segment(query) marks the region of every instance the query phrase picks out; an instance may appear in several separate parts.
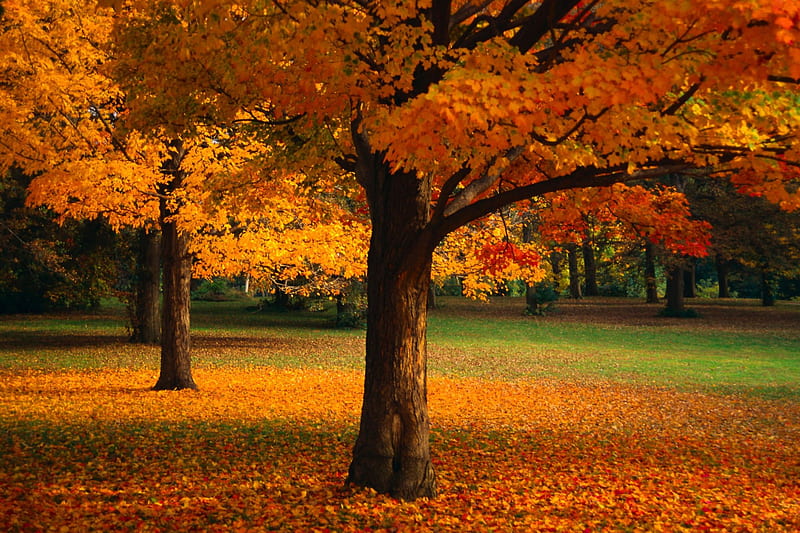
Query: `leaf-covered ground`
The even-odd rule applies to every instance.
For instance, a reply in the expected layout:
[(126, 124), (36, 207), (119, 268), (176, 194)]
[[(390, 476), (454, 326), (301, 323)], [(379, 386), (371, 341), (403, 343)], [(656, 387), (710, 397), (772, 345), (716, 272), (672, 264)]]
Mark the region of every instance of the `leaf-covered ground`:
[(435, 376), (430, 381), (434, 455), (442, 496), (406, 504), (343, 484), (356, 425), (362, 377), (357, 370), (330, 370), (220, 367), (197, 370), (200, 392), (151, 392), (153, 371), (134, 369), (67, 371), (1, 371), (0, 381), (0, 531), (144, 530), (149, 531), (229, 530), (334, 531), (558, 531), (641, 530), (791, 531), (800, 529), (800, 409), (796, 403), (730, 395), (723, 396), (603, 382), (505, 381)]
[(655, 318), (659, 307), (607, 299), (559, 303), (554, 315), (532, 319), (521, 316), (522, 301), (505, 299), (486, 305), (450, 299), (430, 317), (431, 375), (429, 379), (433, 450), (441, 494), (437, 499), (403, 502), (343, 485), (361, 403), (363, 333), (329, 330), (327, 318), (312, 314), (259, 314), (246, 311), (243, 304), (197, 305), (193, 308), (195, 376), (200, 392), (151, 392), (158, 368), (158, 348), (127, 345), (121, 313), (40, 317), (0, 317), (0, 531), (587, 531), (800, 531), (800, 307), (792, 303), (769, 309), (741, 302), (697, 301), (703, 318), (687, 321)]

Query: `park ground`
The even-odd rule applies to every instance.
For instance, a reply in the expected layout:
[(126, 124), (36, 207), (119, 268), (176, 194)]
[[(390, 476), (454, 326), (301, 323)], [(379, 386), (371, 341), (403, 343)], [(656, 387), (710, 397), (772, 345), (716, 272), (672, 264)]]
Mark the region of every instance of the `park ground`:
[(432, 423), (432, 448), (441, 496), (404, 503), (344, 484), (350, 451), (356, 435), (362, 383), (364, 331), (332, 330), (330, 313), (256, 313), (241, 302), (196, 303), (193, 317), (195, 376), (201, 391), (151, 392), (158, 370), (158, 348), (127, 344), (122, 310), (113, 306), (94, 314), (0, 317), (0, 530), (7, 531), (667, 531), (798, 531), (800, 522), (800, 304), (786, 302), (764, 309), (752, 301), (692, 300), (700, 319), (657, 318), (659, 307), (632, 300), (598, 299), (562, 302), (546, 317), (524, 317), (520, 299), (498, 299), (486, 304), (448, 297), (429, 319), (429, 400)]

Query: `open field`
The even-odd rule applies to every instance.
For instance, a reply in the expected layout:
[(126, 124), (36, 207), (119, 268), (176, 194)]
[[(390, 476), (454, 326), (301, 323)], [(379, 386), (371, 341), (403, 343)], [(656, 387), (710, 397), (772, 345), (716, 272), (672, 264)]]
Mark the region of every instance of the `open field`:
[(363, 332), (330, 330), (330, 316), (322, 313), (253, 313), (234, 303), (195, 305), (193, 324), (198, 392), (149, 392), (157, 376), (158, 348), (127, 345), (118, 308), (79, 317), (0, 317), (0, 531), (65, 530), (489, 531), (665, 530), (794, 531), (800, 528), (800, 307), (793, 303), (767, 310), (740, 302), (692, 301), (703, 317), (691, 320), (655, 318), (658, 307), (620, 300), (561, 302), (552, 317), (522, 317), (520, 300), (499, 300), (487, 305), (447, 298), (430, 320), (430, 402), (433, 430), (433, 450), (442, 496), (409, 503), (342, 486), (356, 431), (361, 387)]

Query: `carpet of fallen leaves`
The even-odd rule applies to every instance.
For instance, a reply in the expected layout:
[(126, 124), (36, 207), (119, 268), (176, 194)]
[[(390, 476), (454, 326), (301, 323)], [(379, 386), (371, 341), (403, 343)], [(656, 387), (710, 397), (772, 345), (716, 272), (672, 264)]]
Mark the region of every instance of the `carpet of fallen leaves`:
[(441, 496), (404, 503), (343, 483), (356, 430), (362, 377), (358, 370), (327, 370), (219, 367), (196, 370), (200, 392), (152, 392), (153, 373), (140, 369), (0, 372), (0, 531), (265, 531), (698, 531), (800, 531), (800, 406), (795, 401), (690, 392), (600, 382), (496, 381), (436, 376), (429, 379), (433, 449)]

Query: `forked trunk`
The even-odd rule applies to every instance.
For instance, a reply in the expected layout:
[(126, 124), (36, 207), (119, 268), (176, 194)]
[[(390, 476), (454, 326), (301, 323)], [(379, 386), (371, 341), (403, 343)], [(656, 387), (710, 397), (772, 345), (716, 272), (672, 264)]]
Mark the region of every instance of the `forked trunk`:
[(372, 233), (368, 261), (367, 291), (368, 297), (365, 382), (359, 433), (354, 449), (347, 482), (374, 489), (405, 500), (435, 496), (436, 480), (430, 457), (429, 420), (427, 405), (427, 362), (426, 339), (427, 305), (434, 243), (425, 228), (429, 214), (428, 185), (414, 175), (389, 172), (379, 154), (368, 154), (364, 150), (358, 171), (360, 181), (367, 191), (372, 221)]

